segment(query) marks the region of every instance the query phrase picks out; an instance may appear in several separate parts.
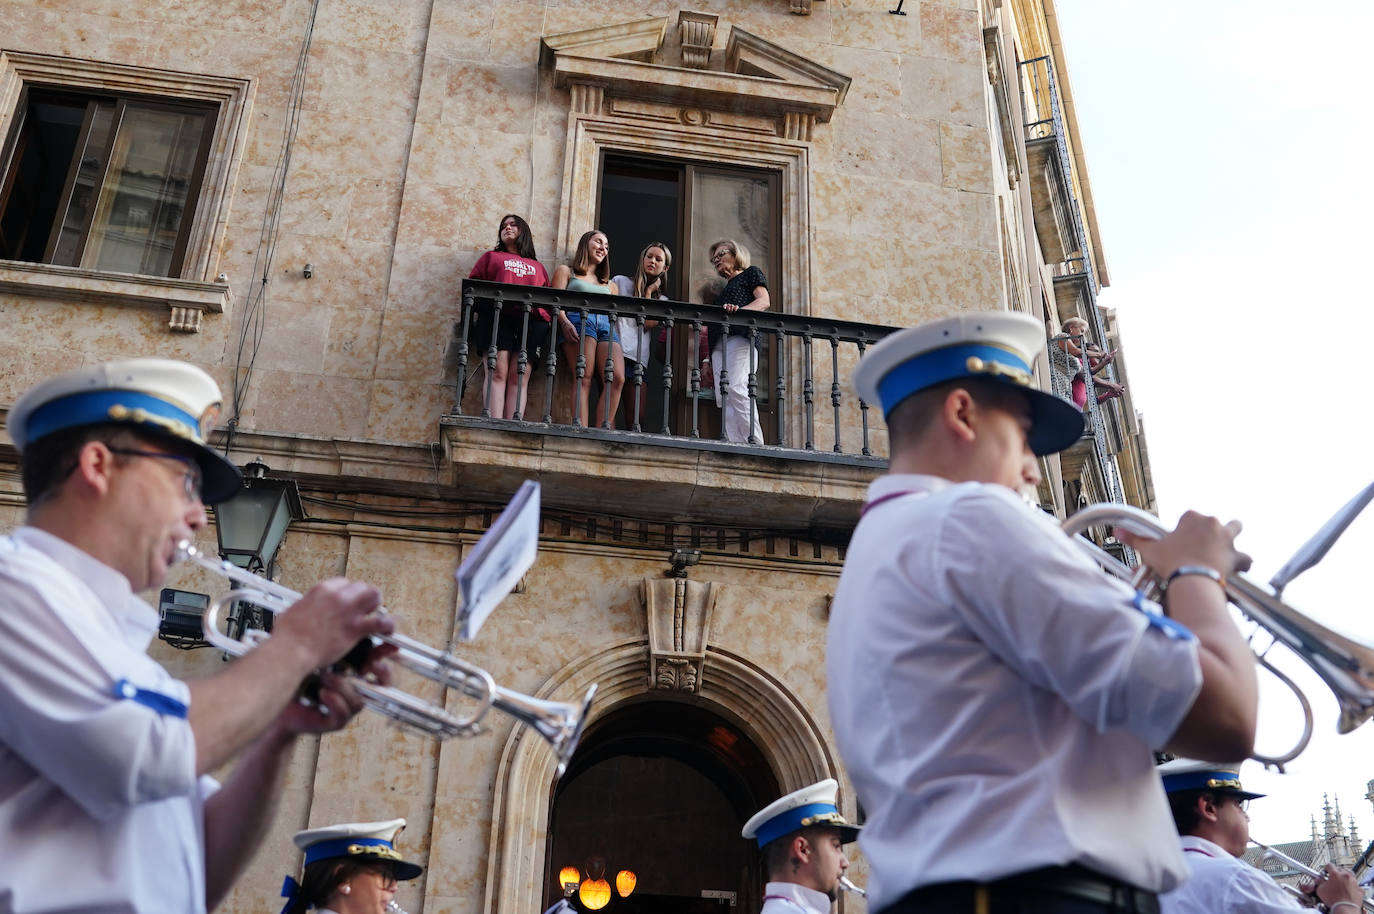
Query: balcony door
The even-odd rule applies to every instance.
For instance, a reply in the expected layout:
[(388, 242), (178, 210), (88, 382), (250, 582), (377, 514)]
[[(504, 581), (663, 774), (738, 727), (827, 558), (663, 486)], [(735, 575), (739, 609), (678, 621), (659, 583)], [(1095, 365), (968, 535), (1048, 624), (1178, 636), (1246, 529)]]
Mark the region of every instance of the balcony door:
[[(669, 244), (673, 258), (667, 295), (677, 301), (701, 302), (703, 287), (717, 276), (709, 261), (709, 246), (717, 240), (732, 239), (750, 250), (751, 263), (765, 272), (773, 310), (787, 310), (782, 290), (782, 176), (780, 171), (607, 153), (603, 158), (596, 224), (605, 231), (611, 244), (611, 271), (633, 277), (642, 248), (655, 241)], [(655, 346), (655, 359), (647, 369), (642, 426), (653, 430), (662, 427), (662, 359), (671, 357), (674, 370), (671, 427), (675, 434), (688, 434), (691, 427), (686, 375), (692, 360), (690, 341), (678, 330), (673, 354)], [(760, 419), (767, 442), (775, 442), (776, 402), (772, 394), (778, 355), (776, 341), (766, 337), (760, 347), (757, 369)], [(702, 437), (719, 437), (720, 425), (710, 390), (700, 392), (699, 427)], [(623, 404), (632, 402), (633, 394), (628, 384)]]

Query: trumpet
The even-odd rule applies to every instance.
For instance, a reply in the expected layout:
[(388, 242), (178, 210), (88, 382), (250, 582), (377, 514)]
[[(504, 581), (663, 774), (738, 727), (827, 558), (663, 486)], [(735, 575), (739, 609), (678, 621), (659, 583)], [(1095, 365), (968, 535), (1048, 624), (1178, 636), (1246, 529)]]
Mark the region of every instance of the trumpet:
[[(1274, 644), (1283, 643), (1314, 671), (1335, 695), (1340, 709), (1338, 733), (1348, 733), (1374, 716), (1374, 650), (1332, 631), (1284, 603), (1277, 595), (1237, 574), (1224, 579), (1228, 601), (1257, 626), (1268, 631)], [(1061, 528), (1102, 567), (1144, 593), (1159, 582), (1147, 581), (1148, 569), (1133, 570), (1086, 538), (1075, 535), (1097, 525), (1113, 525), (1143, 536), (1161, 537), (1168, 532), (1153, 515), (1128, 505), (1106, 503), (1085, 507), (1064, 521)], [(1250, 757), (1278, 771), (1304, 751), (1312, 735), (1313, 718), (1309, 700), (1297, 685), (1265, 660), (1266, 651), (1256, 653), (1257, 662), (1287, 686), (1297, 698), (1304, 716), (1304, 732), (1290, 751), (1273, 757), (1256, 753)], [(1308, 543), (1308, 552), (1317, 548)]]
[[(1327, 878), (1326, 874), (1302, 863), (1294, 858), (1272, 847), (1250, 838), (1250, 843), (1260, 848), (1265, 852), (1264, 856), (1280, 861), (1294, 870), (1303, 874), (1316, 881), (1321, 881)], [(1365, 898), (1362, 902), (1362, 909), (1370, 914), (1374, 914), (1374, 903)], [(1299, 893), (1295, 893), (1302, 897), (1310, 900), (1309, 896), (1304, 896)], [(1289, 885), (1284, 887), (1292, 889)]]
[[(558, 760), (557, 775), (561, 776), (577, 747), (597, 687), (594, 683), (577, 704), (539, 699), (501, 687), (485, 669), (400, 634), (374, 636), (373, 642), (393, 645), (398, 649), (391, 661), (447, 688), (453, 688), (477, 701), (477, 708), (464, 718), (395, 687), (378, 685), (359, 677), (352, 682), (365, 707), (424, 734), (440, 739), (474, 736), (481, 731), (481, 719), (494, 707), (530, 726), (550, 744)], [(222, 559), (208, 557), (193, 544), (185, 540), (178, 545), (177, 561), (187, 561), (228, 579), (236, 587), (207, 606), (202, 622), (206, 642), (227, 654), (240, 657), (271, 635), (259, 629), (246, 629), (238, 639), (220, 633), (217, 619), (223, 608), (240, 599), (275, 613), (284, 612), (300, 598), (301, 594)]]

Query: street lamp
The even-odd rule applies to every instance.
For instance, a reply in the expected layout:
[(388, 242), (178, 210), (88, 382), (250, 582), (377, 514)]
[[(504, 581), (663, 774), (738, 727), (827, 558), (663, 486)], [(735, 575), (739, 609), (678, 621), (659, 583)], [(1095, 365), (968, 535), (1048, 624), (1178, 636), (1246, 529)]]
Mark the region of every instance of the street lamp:
[(271, 578), (275, 557), (291, 521), (305, 517), (296, 482), (290, 480), (268, 478), (269, 467), (258, 458), (243, 467), (244, 488), (233, 498), (214, 506), (220, 555), (227, 560), (252, 572)]
[[(235, 497), (214, 506), (219, 552), (222, 558), (251, 572), (271, 579), (276, 556), (290, 522), (305, 517), (296, 482), (291, 480), (268, 478), (269, 467), (258, 458), (243, 467), (244, 487)], [(249, 628), (271, 631), (272, 614), (241, 599), (231, 607), (227, 621), (227, 636), (238, 639)]]

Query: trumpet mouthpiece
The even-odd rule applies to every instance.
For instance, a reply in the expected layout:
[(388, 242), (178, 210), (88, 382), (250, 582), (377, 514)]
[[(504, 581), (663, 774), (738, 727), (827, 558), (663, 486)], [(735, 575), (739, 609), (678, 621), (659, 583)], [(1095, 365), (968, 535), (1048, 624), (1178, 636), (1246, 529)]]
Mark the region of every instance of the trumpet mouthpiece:
[(866, 890), (856, 885), (846, 877), (842, 875), (838, 880), (838, 884), (845, 890), (866, 898)]

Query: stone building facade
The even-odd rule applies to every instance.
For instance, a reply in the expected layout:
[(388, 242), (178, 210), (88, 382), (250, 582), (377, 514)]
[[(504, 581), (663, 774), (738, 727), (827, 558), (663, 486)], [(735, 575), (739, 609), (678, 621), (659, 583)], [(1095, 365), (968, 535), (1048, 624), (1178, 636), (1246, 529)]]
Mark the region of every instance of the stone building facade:
[[(676, 912), (757, 911), (760, 874), (738, 827), (768, 800), (840, 770), (827, 718), (822, 654), (829, 599), (868, 483), (883, 467), (882, 419), (858, 405), (847, 377), (862, 348), (893, 328), (963, 309), (1011, 308), (1043, 320), (1048, 341), (1070, 315), (1084, 315), (1104, 349), (1121, 344), (1095, 296), (1108, 277), (1051, 0), (766, 0), (650, 1), (633, 8), (600, 0), (229, 0), (216, 3), (0, 0), (0, 314), (0, 406), (49, 373), (96, 361), (149, 354), (189, 360), (210, 370), (228, 394), (217, 440), (239, 464), (256, 459), (299, 488), (305, 515), (292, 522), (272, 572), (296, 590), (338, 573), (378, 583), (407, 633), (436, 646), (454, 645), (455, 568), (523, 478), (543, 483), (540, 560), (461, 655), (491, 671), (505, 689), (568, 702), (600, 684), (582, 750), (558, 783), (552, 757), (533, 731), (494, 711), (478, 738), (437, 742), (368, 716), (298, 753), (275, 830), (223, 908), (240, 913), (270, 908), (283, 874), (299, 865), (289, 835), (307, 825), (406, 816), (402, 847), (428, 867), (398, 898), (409, 911), (530, 914), (559, 897), (558, 868), (595, 858), (638, 874), (636, 893), (610, 907)], [(530, 415), (519, 421), (483, 416), (482, 351), (464, 331), (463, 280), (507, 212), (525, 215), (550, 272), (589, 227), (610, 225), (613, 256), (631, 267), (651, 227), (675, 246), (673, 301), (684, 304), (710, 270), (705, 247), (725, 231), (750, 239), (775, 302), (759, 385), (765, 441), (740, 445), (711, 437), (714, 403), (689, 396), (684, 367), (655, 389), (666, 432), (580, 429), (568, 424), (566, 365), (550, 374), (531, 350)], [(1090, 407), (1093, 434), (1043, 467), (1042, 505), (1058, 514), (1107, 498), (1154, 507), (1142, 430), (1128, 396)], [(8, 530), (24, 517), (14, 450), (0, 450), (0, 524)], [(186, 677), (219, 669), (219, 653), (157, 645), (158, 658)], [(184, 569), (170, 584), (186, 593), (222, 593), (223, 583)], [(464, 700), (401, 676), (417, 692), (453, 708)]]

